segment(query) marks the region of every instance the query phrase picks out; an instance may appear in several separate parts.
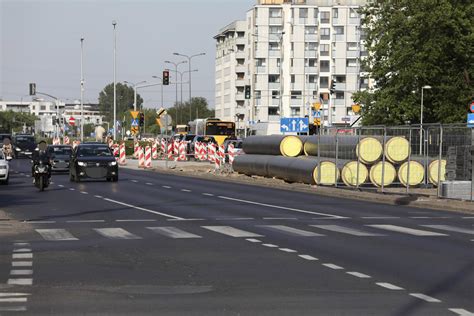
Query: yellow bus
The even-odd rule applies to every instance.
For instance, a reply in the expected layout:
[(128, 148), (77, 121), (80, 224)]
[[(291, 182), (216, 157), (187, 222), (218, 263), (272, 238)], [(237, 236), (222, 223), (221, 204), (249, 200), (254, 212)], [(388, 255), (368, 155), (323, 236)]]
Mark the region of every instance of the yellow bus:
[(207, 119), (205, 125), (205, 136), (213, 136), (216, 141), (221, 146), (228, 137), (235, 137), (235, 123), (228, 121), (222, 121), (218, 119)]

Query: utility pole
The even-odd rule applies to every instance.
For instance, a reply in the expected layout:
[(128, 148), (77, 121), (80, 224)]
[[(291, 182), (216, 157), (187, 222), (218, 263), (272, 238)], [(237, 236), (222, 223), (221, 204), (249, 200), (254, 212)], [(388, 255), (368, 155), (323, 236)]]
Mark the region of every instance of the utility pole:
[(116, 28), (117, 22), (113, 19), (112, 23), (114, 31), (114, 39), (113, 60), (113, 65), (114, 63), (113, 70), (114, 91), (113, 106), (113, 139), (116, 140), (116, 90)]
[(80, 63), (81, 79), (80, 83), (81, 87), (80, 86), (81, 92), (80, 90), (81, 108), (81, 113), (80, 132), (81, 136), (80, 138), (82, 143), (84, 140), (84, 112), (83, 103), (84, 89), (84, 85), (83, 66), (83, 48), (84, 38), (81, 38), (81, 58)]

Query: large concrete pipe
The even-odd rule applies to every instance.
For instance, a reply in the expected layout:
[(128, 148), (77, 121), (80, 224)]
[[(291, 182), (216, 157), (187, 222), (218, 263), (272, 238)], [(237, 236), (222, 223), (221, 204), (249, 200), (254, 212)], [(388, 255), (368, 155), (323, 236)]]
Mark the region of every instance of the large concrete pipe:
[(243, 141), (243, 150), (246, 154), (269, 155), (280, 155), (288, 157), (295, 157), (300, 155), (303, 151), (303, 142), (302, 138), (295, 136), (269, 135), (271, 136), (251, 136), (247, 138)]
[(342, 169), (341, 174), (342, 181), (348, 186), (355, 186), (364, 184), (368, 178), (368, 170), (366, 166), (360, 162), (356, 161), (350, 161), (345, 163)]
[[(355, 160), (359, 157), (360, 161), (365, 164), (373, 164), (382, 157), (383, 149), (382, 145), (378, 139), (373, 137), (361, 137), (349, 135), (338, 135), (337, 137), (338, 157), (345, 159)], [(312, 136), (307, 139), (304, 144), (304, 151), (306, 155), (332, 158), (336, 158), (336, 136), (328, 135), (322, 135), (318, 136)]]
[(313, 175), (314, 180), (316, 184), (321, 185), (327, 185), (331, 186), (336, 184), (340, 177), (340, 173), (339, 169), (333, 161), (329, 160), (321, 160), (321, 161), (314, 170)]
[(266, 177), (268, 177), (268, 165), (269, 159), (276, 156), (264, 155), (250, 155), (244, 154), (246, 155), (237, 155), (234, 159), (233, 165), (232, 166), (234, 171), (251, 176), (256, 175)]
[[(445, 181), (446, 177), (446, 160), (442, 159), (441, 162), (441, 167), (440, 164), (440, 160), (439, 159), (435, 160), (434, 160), (429, 163), (428, 168), (428, 178), (429, 182), (436, 186), (438, 185), (438, 179), (440, 179), (439, 183)], [(440, 175), (440, 177), (437, 176)]]
[(410, 152), (410, 145), (408, 140), (403, 137), (398, 136), (394, 137), (388, 137), (385, 144), (385, 155), (388, 161), (395, 164), (401, 163), (408, 159)]
[(424, 179), (425, 175), (425, 169), (422, 163), (414, 160), (409, 161), (411, 162), (406, 162), (402, 164), (399, 168), (398, 173), (398, 178), (401, 184), (405, 186), (416, 186), (422, 183)]
[(394, 166), (390, 163), (386, 161), (384, 162), (381, 161), (371, 167), (369, 173), (369, 177), (372, 184), (378, 187), (381, 187), (383, 182), (384, 187), (388, 186), (392, 184), (396, 177), (396, 170)]
[(295, 182), (309, 184), (314, 184), (316, 183), (313, 177), (314, 170), (318, 165), (318, 161), (315, 159), (303, 159), (291, 157), (273, 156), (269, 159), (268, 168), (268, 172), (269, 176), (277, 178), (282, 179), (288, 182)]

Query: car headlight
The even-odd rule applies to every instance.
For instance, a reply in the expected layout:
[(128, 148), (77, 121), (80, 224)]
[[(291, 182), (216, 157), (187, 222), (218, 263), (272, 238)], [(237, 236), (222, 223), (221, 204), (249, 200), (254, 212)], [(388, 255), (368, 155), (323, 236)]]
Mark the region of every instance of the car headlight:
[(83, 162), (78, 162), (78, 165), (83, 167), (87, 166), (87, 163)]
[(21, 151), (21, 149), (17, 147), (14, 149), (17, 151)]
[(117, 165), (117, 162), (115, 161), (111, 161), (113, 162), (109, 162), (109, 166), (113, 166)]

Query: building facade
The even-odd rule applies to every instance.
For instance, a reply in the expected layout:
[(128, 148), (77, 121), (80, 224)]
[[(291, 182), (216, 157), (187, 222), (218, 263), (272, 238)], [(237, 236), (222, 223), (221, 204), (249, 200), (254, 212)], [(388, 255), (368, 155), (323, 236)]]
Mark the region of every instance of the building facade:
[[(247, 12), (246, 20), (235, 22), (222, 29), (216, 37), (216, 116), (222, 119), (235, 121), (243, 130), (259, 134), (280, 134), (280, 117), (309, 117), (311, 122), (318, 117), (323, 126), (343, 126), (351, 123), (357, 118), (357, 114), (352, 112), (352, 93), (367, 88), (368, 83), (361, 78), (360, 60), (367, 55), (364, 45), (364, 35), (358, 10), (365, 0), (261, 0)], [(244, 90), (247, 84), (251, 89), (250, 99), (245, 99)], [(321, 110), (315, 113), (312, 107), (314, 103), (321, 103)], [(330, 94), (333, 79), (335, 91)]]

